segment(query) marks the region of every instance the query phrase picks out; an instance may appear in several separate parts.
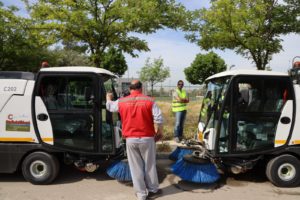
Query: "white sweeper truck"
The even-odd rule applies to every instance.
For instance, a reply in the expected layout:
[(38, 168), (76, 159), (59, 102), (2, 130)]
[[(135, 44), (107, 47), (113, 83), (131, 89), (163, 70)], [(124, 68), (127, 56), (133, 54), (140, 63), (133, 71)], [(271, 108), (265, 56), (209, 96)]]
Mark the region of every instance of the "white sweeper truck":
[[(199, 120), (198, 129), (195, 139), (188, 142), (188, 147), (181, 148), (181, 155), (187, 153), (180, 162), (185, 162), (187, 168), (197, 163), (201, 172), (206, 173), (201, 167), (208, 159), (220, 171), (227, 172), (231, 172), (236, 174), (245, 172), (251, 169), (260, 162), (265, 166), (264, 170), (268, 179), (275, 185), (281, 187), (288, 187), (299, 186), (300, 182), (300, 71), (300, 62), (293, 62), (293, 68), (287, 73), (283, 73), (270, 71), (252, 70), (230, 70), (213, 75), (206, 80), (207, 91), (202, 103)], [(177, 175), (182, 174), (182, 178), (196, 182), (202, 182), (194, 179), (191, 169), (188, 174), (182, 171), (190, 169), (182, 169), (183, 164), (179, 163), (175, 165)], [(214, 174), (212, 181), (218, 180), (216, 174)], [(178, 151), (174, 151), (173, 155), (179, 155)]]
[(106, 110), (105, 101), (106, 91), (115, 92), (114, 87), (114, 81), (115, 75), (109, 71), (103, 69), (91, 67), (55, 67), (42, 69), (36, 75), (29, 72), (0, 72), (0, 173), (12, 173), (21, 168), (24, 178), (34, 184), (47, 184), (52, 182), (56, 177), (59, 171), (59, 166), (61, 162), (72, 164), (81, 169), (91, 172), (104, 165), (107, 161), (121, 159), (124, 155), (124, 149), (121, 142), (118, 115), (114, 115)]

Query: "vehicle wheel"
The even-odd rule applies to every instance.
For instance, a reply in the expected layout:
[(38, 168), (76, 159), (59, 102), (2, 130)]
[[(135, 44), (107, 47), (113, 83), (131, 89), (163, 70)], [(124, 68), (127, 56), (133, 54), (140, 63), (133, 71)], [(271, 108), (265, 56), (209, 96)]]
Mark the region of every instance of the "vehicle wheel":
[(33, 184), (48, 184), (52, 182), (56, 177), (59, 171), (59, 163), (56, 157), (50, 154), (43, 152), (35, 152), (30, 154), (24, 159), (24, 160), (22, 164), (22, 172), (25, 179)]
[(271, 182), (275, 185), (279, 187), (291, 187), (298, 186), (300, 182), (300, 161), (295, 157), (294, 156), (285, 154), (274, 158), (268, 162), (266, 169), (266, 175), (270, 181)]

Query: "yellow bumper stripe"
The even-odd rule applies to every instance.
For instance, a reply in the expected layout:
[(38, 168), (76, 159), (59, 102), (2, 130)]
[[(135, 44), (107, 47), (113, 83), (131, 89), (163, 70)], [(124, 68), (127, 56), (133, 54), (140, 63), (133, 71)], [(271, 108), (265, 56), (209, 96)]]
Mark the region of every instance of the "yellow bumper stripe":
[(300, 140), (295, 140), (294, 139), (293, 144), (300, 144)]
[(0, 141), (4, 141), (17, 142), (32, 142), (36, 141), (32, 138), (0, 138)]
[[(0, 137), (0, 141), (5, 142), (33, 142), (36, 140), (33, 138), (12, 138)], [(43, 138), (41, 139), (45, 142), (52, 142), (54, 141), (53, 138)]]
[(41, 139), (45, 142), (53, 142), (55, 140), (52, 138), (43, 138)]
[(286, 140), (275, 140), (275, 144), (285, 144), (286, 142)]

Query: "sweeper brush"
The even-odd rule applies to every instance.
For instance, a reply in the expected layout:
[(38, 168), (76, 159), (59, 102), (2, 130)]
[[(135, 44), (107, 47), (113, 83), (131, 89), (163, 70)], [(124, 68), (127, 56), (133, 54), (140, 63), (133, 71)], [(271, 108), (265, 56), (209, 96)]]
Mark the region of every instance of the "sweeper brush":
[(184, 157), (180, 159), (174, 164), (171, 167), (172, 172), (183, 180), (192, 182), (197, 183), (213, 183), (217, 181), (220, 177), (220, 176), (214, 164), (209, 161), (209, 160), (202, 158), (198, 158), (192, 155), (185, 155)]
[(186, 155), (194, 153), (193, 152), (193, 148), (189, 147), (184, 147), (186, 146), (179, 147), (179, 146), (169, 155), (169, 159), (175, 161), (176, 161), (182, 158)]
[(169, 159), (175, 161), (176, 161), (182, 158), (186, 155), (190, 155), (191, 154), (195, 151), (200, 152), (198, 151), (205, 152), (205, 148), (202, 142), (197, 141), (193, 139), (190, 140), (188, 140), (183, 143), (185, 145), (183, 146), (177, 146), (175, 150), (169, 155)]
[(126, 159), (122, 160), (119, 160), (114, 162), (107, 168), (106, 173), (111, 177), (119, 181), (123, 182), (132, 181), (132, 179), (128, 162), (128, 160)]

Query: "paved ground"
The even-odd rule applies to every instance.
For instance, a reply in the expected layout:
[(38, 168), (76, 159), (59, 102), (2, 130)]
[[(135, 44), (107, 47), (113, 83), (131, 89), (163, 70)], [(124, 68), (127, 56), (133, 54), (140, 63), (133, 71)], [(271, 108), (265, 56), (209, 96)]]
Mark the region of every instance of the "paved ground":
[[(132, 187), (129, 183), (121, 183), (110, 178), (102, 170), (92, 173), (81, 172), (71, 167), (66, 166), (61, 169), (60, 174), (53, 184), (45, 186), (38, 186), (25, 182), (20, 172), (13, 174), (0, 174), (0, 200), (131, 200), (135, 200)], [(267, 200), (275, 199), (290, 200), (300, 200), (300, 187), (296, 188), (277, 188), (267, 181), (262, 170), (258, 169), (250, 173), (222, 178), (219, 182), (210, 185), (194, 184), (183, 181), (179, 178), (171, 173), (169, 168), (173, 161), (165, 159), (158, 159), (158, 167), (160, 186), (163, 190), (163, 196), (156, 199), (161, 200), (169, 200), (173, 199), (184, 200)]]

